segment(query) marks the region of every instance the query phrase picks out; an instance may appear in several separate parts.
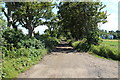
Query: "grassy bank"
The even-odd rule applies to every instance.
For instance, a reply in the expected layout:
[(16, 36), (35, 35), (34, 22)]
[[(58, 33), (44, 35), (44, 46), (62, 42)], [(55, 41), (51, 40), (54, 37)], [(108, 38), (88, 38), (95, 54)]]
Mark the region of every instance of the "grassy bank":
[(17, 30), (17, 31), (13, 29), (8, 28), (4, 30), (3, 29), (2, 37), (3, 41), (1, 42), (3, 43), (1, 47), (2, 53), (2, 70), (0, 74), (1, 74), (0, 79), (11, 78), (15, 78), (21, 73), (27, 70), (28, 69), (33, 65), (40, 61), (43, 57), (43, 56), (49, 52), (51, 48), (52, 48), (56, 45), (58, 44), (58, 39), (54, 38), (56, 37), (51, 37), (44, 35), (39, 35), (36, 37), (37, 36), (31, 37), (27, 36), (29, 35), (25, 35), (20, 31), (22, 30)]
[[(21, 56), (17, 56), (19, 55), (19, 53), (15, 53), (18, 55), (13, 57), (15, 58), (9, 58), (11, 57), (9, 56), (10, 57), (6, 57), (3, 59), (2, 68), (2, 78), (16, 78), (20, 73), (25, 71), (31, 67), (33, 65), (37, 63), (42, 59), (45, 54), (47, 54), (47, 50), (45, 49), (26, 49), (22, 48), (21, 54), (22, 52)], [(11, 56), (12, 57), (12, 54)]]
[(81, 41), (78, 41), (72, 42), (72, 46), (75, 47), (73, 48), (79, 51), (85, 52), (83, 51), (97, 55), (101, 57), (108, 58), (106, 59), (119, 60), (120, 62), (120, 52), (118, 47), (120, 47), (119, 43), (120, 41), (116, 40), (104, 40), (99, 44), (101, 45), (92, 45), (90, 46), (83, 41), (85, 40)]
[(97, 55), (108, 59), (119, 60), (120, 62), (120, 52), (119, 47), (120, 47), (119, 43), (120, 41), (118, 40), (110, 40), (106, 39), (108, 40), (104, 39), (103, 38), (103, 42), (98, 46), (92, 46), (90, 50), (88, 51), (92, 52), (92, 53)]
[(102, 40), (104, 41), (100, 44), (104, 45), (108, 45), (112, 47), (116, 47), (120, 46), (119, 44), (120, 42), (119, 40)]

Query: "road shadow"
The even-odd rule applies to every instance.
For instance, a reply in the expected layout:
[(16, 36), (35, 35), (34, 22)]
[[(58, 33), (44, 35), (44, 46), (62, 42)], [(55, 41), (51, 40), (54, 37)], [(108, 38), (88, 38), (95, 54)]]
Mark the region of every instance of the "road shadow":
[(66, 42), (62, 42), (57, 46), (56, 47), (56, 48), (51, 51), (53, 52), (66, 53), (70, 53), (77, 52), (74, 48), (67, 43)]

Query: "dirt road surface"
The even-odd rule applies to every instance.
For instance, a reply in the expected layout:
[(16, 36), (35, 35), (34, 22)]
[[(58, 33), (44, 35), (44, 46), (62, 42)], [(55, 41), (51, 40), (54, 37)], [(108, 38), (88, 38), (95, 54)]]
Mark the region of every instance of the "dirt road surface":
[(80, 53), (73, 50), (72, 47), (63, 46), (59, 46), (49, 54), (44, 57), (40, 62), (32, 67), (32, 68), (25, 72), (19, 75), (19, 78), (118, 78), (118, 63), (117, 61), (113, 61), (104, 59), (98, 58), (87, 53)]

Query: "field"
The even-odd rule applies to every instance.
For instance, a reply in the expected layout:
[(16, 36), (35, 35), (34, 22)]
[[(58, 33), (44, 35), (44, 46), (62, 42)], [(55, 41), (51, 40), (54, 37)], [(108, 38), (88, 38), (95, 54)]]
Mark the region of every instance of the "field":
[(120, 47), (119, 43), (120, 41), (118, 40), (110, 40), (106, 39), (108, 40), (104, 39), (103, 40), (99, 46), (92, 46), (90, 50), (90, 51), (96, 55), (96, 54), (101, 57), (103, 57), (109, 59), (116, 60), (120, 61), (120, 56), (119, 47)]
[(119, 45), (120, 41), (120, 40), (110, 40), (106, 39), (108, 40), (104, 39), (103, 38), (103, 42), (100, 44), (104, 45), (108, 45), (112, 47), (116, 47), (120, 46), (120, 43)]

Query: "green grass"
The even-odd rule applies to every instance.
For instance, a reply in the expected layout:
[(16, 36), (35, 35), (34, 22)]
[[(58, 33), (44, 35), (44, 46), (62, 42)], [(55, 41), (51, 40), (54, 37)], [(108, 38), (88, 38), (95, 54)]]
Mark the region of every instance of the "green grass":
[(75, 48), (82, 42), (80, 41), (76, 41), (72, 43), (72, 46)]
[(116, 60), (120, 60), (120, 55), (117, 48), (114, 48), (110, 46), (106, 46), (102, 45), (97, 46), (93, 45), (89, 51), (91, 52), (89, 53), (92, 53), (105, 58)]
[(104, 41), (100, 44), (104, 45), (108, 45), (111, 46), (116, 47), (120, 46), (120, 44), (119, 46), (120, 41)]
[(107, 60), (117, 61), (119, 60), (114, 60), (110, 58), (106, 58), (102, 56), (100, 56), (96, 54), (89, 52), (90, 54), (98, 58), (106, 59)]
[[(2, 65), (2, 77), (3, 79), (8, 78), (15, 78), (21, 73), (25, 71), (31, 67), (32, 65), (36, 64), (42, 59), (45, 54), (47, 54), (48, 50), (46, 49), (31, 49), (30, 55), (28, 56), (26, 55), (13, 58), (5, 57), (3, 62)], [(27, 53), (28, 55), (29, 52), (22, 51), (25, 52), (22, 54), (26, 54)], [(27, 50), (26, 48), (25, 50)]]
[(120, 47), (119, 43), (120, 41), (116, 40), (108, 40), (104, 39), (102, 43), (101, 41), (101, 44), (98, 46), (92, 45), (91, 49), (89, 50), (90, 52), (88, 53), (93, 53), (94, 56), (101, 58), (112, 60), (116, 60), (120, 61), (120, 52), (118, 47)]

